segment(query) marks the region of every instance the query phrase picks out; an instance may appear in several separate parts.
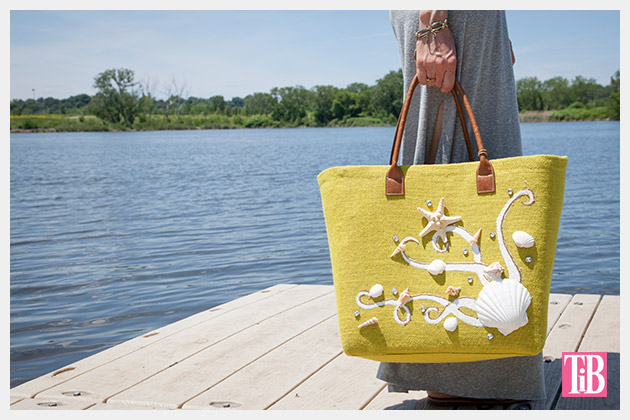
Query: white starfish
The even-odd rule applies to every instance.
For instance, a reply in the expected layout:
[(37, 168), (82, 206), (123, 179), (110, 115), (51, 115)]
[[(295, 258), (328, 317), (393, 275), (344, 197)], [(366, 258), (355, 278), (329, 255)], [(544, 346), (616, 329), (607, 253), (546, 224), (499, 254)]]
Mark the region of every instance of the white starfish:
[(430, 222), (427, 225), (419, 235), (421, 237), (425, 236), (428, 232), (435, 231), (437, 232), (445, 245), (448, 241), (446, 234), (446, 227), (461, 220), (461, 216), (445, 216), (444, 211), (445, 199), (441, 197), (437, 210), (433, 213), (418, 207), (418, 211)]

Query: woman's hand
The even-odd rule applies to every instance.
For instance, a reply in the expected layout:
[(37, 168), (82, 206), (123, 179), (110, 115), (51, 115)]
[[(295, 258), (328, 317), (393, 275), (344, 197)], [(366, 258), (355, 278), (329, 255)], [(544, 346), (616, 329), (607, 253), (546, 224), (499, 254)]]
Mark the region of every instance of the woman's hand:
[[(420, 84), (436, 86), (443, 92), (448, 92), (453, 88), (455, 80), (456, 64), (456, 55), (454, 39), (451, 30), (447, 27), (437, 32), (429, 35), (417, 41), (415, 58), (417, 73)], [(439, 20), (442, 21), (447, 18), (447, 11), (432, 10), (420, 11), (420, 27), (428, 27), (433, 23)]]

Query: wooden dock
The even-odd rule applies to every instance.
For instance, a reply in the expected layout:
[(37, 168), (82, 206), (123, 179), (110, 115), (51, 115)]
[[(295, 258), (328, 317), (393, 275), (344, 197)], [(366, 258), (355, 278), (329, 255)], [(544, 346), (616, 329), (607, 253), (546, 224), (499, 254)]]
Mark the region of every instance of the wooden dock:
[[(386, 384), (375, 377), (378, 362), (347, 356), (342, 353), (338, 332), (333, 286), (281, 284), (231, 301), (145, 334), (13, 388), (10, 392), (11, 409), (80, 410), (124, 409), (211, 409), (224, 410), (247, 409), (445, 409), (506, 408), (500, 406), (436, 406), (429, 402), (424, 391), (405, 393), (388, 393)], [(531, 402), (508, 408), (529, 409), (619, 409), (619, 296), (551, 294), (547, 343), (544, 350), (547, 400)], [(563, 351), (591, 351), (608, 352), (608, 398), (562, 398), (561, 393), (561, 356)]]

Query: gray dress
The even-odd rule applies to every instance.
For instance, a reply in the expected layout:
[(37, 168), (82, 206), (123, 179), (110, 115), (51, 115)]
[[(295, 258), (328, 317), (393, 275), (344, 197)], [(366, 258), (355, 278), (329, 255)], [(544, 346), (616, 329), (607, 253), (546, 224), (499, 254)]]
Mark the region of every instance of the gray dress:
[[(514, 78), (505, 15), (503, 11), (452, 11), (447, 15), (456, 44), (457, 66), (457, 77), (469, 98), (489, 159), (522, 155), (522, 149)], [(410, 390), (427, 390), (473, 398), (496, 398), (533, 400), (545, 398), (542, 355), (518, 357), (463, 363), (381, 363), (376, 377), (387, 382), (390, 392), (406, 392)], [(450, 93), (442, 93), (438, 88), (419, 85), (413, 98), (403, 138), (400, 163), (404, 165), (425, 163), (439, 105), (444, 100), (443, 123), (436, 163), (448, 163), (468, 161), (462, 130), (457, 120), (455, 104)], [(419, 28), (419, 11), (390, 11), (390, 18), (399, 46), (406, 92), (416, 71), (414, 57), (415, 33)], [(473, 140), (473, 148), (476, 157), (477, 147)]]
[[(501, 11), (449, 11), (448, 19), (456, 44), (457, 65), (456, 74), (471, 103), (489, 159), (522, 155), (517, 100), (505, 14)], [(436, 163), (452, 163), (468, 161), (462, 131), (456, 116), (456, 107), (450, 93), (443, 93), (436, 87), (419, 85), (414, 94), (403, 139), (401, 152), (403, 165), (424, 164), (435, 122), (439, 104), (444, 101), (443, 125)], [(415, 33), (419, 27), (419, 11), (390, 11), (390, 18), (398, 43), (406, 92), (416, 71), (414, 52), (416, 46)], [(473, 149), (477, 154), (477, 147), (473, 140)]]

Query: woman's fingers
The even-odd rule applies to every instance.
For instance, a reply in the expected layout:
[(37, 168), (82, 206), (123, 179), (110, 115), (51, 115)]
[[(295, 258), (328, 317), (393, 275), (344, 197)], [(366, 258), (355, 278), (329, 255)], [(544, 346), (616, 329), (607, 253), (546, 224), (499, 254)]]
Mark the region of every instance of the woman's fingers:
[(421, 84), (426, 85), (436, 86), (444, 92), (447, 92), (453, 88), (455, 79), (456, 63), (455, 43), (452, 34), (447, 27), (434, 36), (430, 36), (417, 42), (415, 56), (417, 75)]
[(443, 81), (440, 87), (441, 91), (446, 93), (447, 92), (453, 89), (455, 81), (455, 68), (447, 70), (444, 74), (444, 76)]

